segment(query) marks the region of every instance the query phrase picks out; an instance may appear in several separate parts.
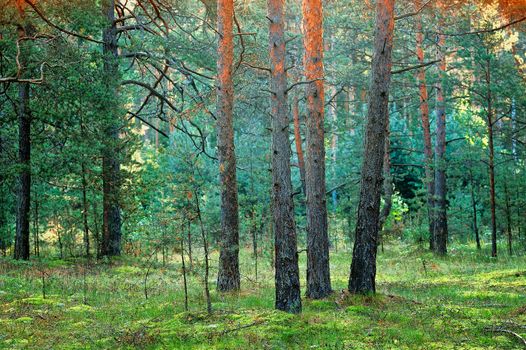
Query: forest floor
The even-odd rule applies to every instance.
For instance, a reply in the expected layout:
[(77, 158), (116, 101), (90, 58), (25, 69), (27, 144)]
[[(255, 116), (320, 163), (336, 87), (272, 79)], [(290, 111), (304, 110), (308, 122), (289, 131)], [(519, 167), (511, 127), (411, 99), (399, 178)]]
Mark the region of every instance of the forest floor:
[[(19, 263), (7, 258), (0, 259), (0, 349), (318, 349), (526, 349), (521, 337), (526, 338), (526, 257), (506, 257), (503, 248), (501, 257), (494, 259), (467, 246), (451, 248), (449, 257), (439, 259), (420, 249), (403, 245), (388, 245), (378, 260), (378, 294), (374, 296), (350, 296), (343, 292), (348, 282), (350, 252), (332, 252), (331, 260), (334, 295), (326, 300), (304, 300), (302, 315), (291, 315), (273, 310), (273, 274), (269, 256), (259, 258), (259, 272), (256, 282), (254, 260), (248, 248), (242, 252), (242, 290), (238, 294), (218, 295), (211, 278), (213, 315), (207, 315), (203, 294), (202, 261), (194, 261), (193, 271), (189, 277), (189, 312), (184, 312), (184, 297), (179, 254), (166, 264), (126, 257), (107, 263), (89, 264), (66, 260), (50, 260)], [(305, 270), (305, 255), (301, 253), (301, 271)], [(213, 254), (213, 265), (218, 257)]]

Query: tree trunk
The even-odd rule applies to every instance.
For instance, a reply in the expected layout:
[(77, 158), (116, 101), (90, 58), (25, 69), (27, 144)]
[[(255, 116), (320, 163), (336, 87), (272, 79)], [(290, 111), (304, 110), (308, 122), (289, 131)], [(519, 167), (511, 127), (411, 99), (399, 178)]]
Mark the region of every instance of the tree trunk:
[(376, 260), (379, 223), (381, 188), (383, 181), (382, 170), (388, 113), (388, 104), (392, 61), (391, 57), (393, 44), (394, 24), (394, 0), (378, 0), (376, 7), (376, 23), (370, 92), (365, 140), (365, 147), (361, 175), (361, 186), (351, 270), (348, 288), (351, 293), (375, 293)]
[(511, 256), (513, 253), (513, 248), (512, 227), (511, 210), (510, 199), (508, 189), (507, 182), (504, 182), (505, 197), (506, 211), (507, 227), (508, 249), (508, 254)]
[[(421, 119), (423, 134), (425, 161), (425, 181), (427, 193), (427, 203), (429, 227), (430, 249), (434, 250), (434, 189), (435, 185), (434, 180), (434, 173), (432, 168), (433, 160), (433, 154), (430, 127), (429, 112), (428, 94), (426, 82), (426, 69), (422, 68), (418, 70), (417, 77), (419, 86), (420, 98), (420, 105)], [(416, 52), (419, 63), (424, 65), (425, 61), (424, 58), (423, 41), (424, 37), (423, 32), (421, 15), (419, 14), (416, 20)], [(421, 0), (415, 0), (415, 10), (417, 11), (422, 7)]]
[(84, 234), (83, 238), (86, 258), (90, 258), (90, 243), (89, 236), (88, 215), (89, 205), (87, 199), (87, 184), (85, 164), (83, 162), (81, 166), (82, 176), (82, 196), (83, 208), (82, 212), (83, 222)]
[(497, 236), (496, 213), (495, 184), (494, 148), (493, 119), (492, 95), (491, 90), (491, 72), (490, 70), (491, 66), (490, 61), (488, 58), (486, 68), (486, 75), (487, 93), (486, 97), (487, 101), (487, 121), (486, 119), (488, 136), (489, 159), (488, 166), (489, 164), (490, 199), (492, 243), (492, 257), (497, 257)]
[(239, 290), (240, 286), (239, 259), (239, 237), (238, 196), (236, 174), (236, 165), (233, 122), (233, 83), (232, 79), (233, 57), (233, 19), (234, 7), (233, 0), (217, 0), (217, 30), (219, 34), (217, 68), (218, 72), (217, 105), (217, 132), (221, 190), (221, 234), (219, 268), (217, 282), (217, 287), (220, 292)]
[(201, 237), (203, 242), (203, 246), (205, 257), (204, 255), (205, 261), (205, 270), (204, 283), (205, 295), (207, 306), (207, 313), (210, 315), (212, 312), (212, 306), (210, 293), (208, 281), (209, 279), (209, 260), (208, 241), (203, 222), (201, 212), (198, 194), (198, 190), (195, 190), (194, 193), (197, 215), (200, 226), (201, 233)]
[(272, 167), (273, 189), (272, 193), (273, 227), (275, 238), (275, 309), (293, 313), (301, 313), (301, 301), (296, 232), (293, 201), (290, 164), (291, 152), (289, 138), (289, 122), (287, 95), (287, 80), (285, 68), (286, 58), (286, 53), (284, 31), (284, 0), (268, 0), (269, 34), (269, 45), (271, 64), (271, 79), (270, 83), (272, 94), (271, 102), (272, 112)]
[(390, 213), (392, 206), (393, 184), (391, 174), (390, 147), (390, 128), (389, 115), (386, 121), (386, 128), (385, 143), (383, 165), (383, 173), (384, 177), (383, 184), (383, 192), (384, 204), (381, 210), (380, 214), (379, 223), (380, 241), (383, 248), (383, 237), (382, 233), (384, 225)]
[[(17, 210), (14, 259), (19, 259), (28, 260), (30, 255), (30, 221), (31, 181), (31, 166), (30, 162), (31, 144), (31, 118), (29, 109), (30, 89), (29, 83), (19, 83), (19, 95), (18, 118), (19, 125), (18, 134), (19, 149), (18, 150), (18, 160), (20, 168), (18, 176), (17, 197)], [(22, 73), (25, 70), (27, 63), (25, 50), (22, 49), (19, 59)], [(27, 27), (20, 26), (18, 36), (22, 38), (27, 36)]]
[(304, 158), (302, 142), (300, 121), (299, 114), (299, 102), (298, 95), (294, 93), (293, 102), (293, 107), (292, 105), (294, 127), (295, 145), (298, 160), (298, 164), (300, 175), (301, 186), (304, 194), (306, 194), (305, 173), (305, 162)]
[(311, 82), (306, 87), (307, 109), (306, 123), (307, 127), (306, 142), (307, 146), (306, 169), (306, 179), (307, 239), (307, 287), (306, 296), (315, 299), (325, 297), (331, 293), (329, 254), (329, 247), (326, 200), (325, 166), (324, 127), (324, 96), (323, 37), (323, 23), (322, 0), (303, 0), (302, 5), (305, 53), (304, 58), (304, 70), (306, 80)]
[[(105, 139), (103, 154), (102, 176), (103, 182), (103, 233), (102, 254), (109, 256), (116, 256), (121, 254), (121, 218), (119, 202), (120, 182), (120, 164), (118, 152), (119, 134), (119, 119), (116, 109), (110, 106), (106, 111), (112, 116), (108, 120), (104, 133)], [(103, 12), (107, 21), (109, 26), (104, 30), (103, 35), (104, 72), (107, 79), (107, 88), (113, 95), (115, 99), (118, 99), (117, 92), (114, 81), (118, 75), (118, 52), (116, 27), (114, 22), (115, 16), (115, 0), (104, 0), (103, 5)]]
[[(434, 252), (440, 255), (447, 255), (447, 243), (448, 235), (447, 218), (446, 197), (447, 193), (446, 180), (446, 161), (445, 157), (446, 149), (446, 121), (445, 106), (442, 81), (446, 71), (446, 64), (444, 52), (445, 48), (445, 36), (440, 33), (438, 37), (437, 54), (437, 59), (440, 60), (438, 67), (438, 78), (436, 86), (437, 94), (436, 130), (435, 151), (435, 179), (434, 228), (434, 241), (433, 246)], [(442, 14), (440, 15), (439, 22), (439, 31), (444, 27)]]
[(471, 168), (469, 169), (470, 177), (471, 201), (473, 212), (473, 228), (474, 234), (476, 241), (477, 249), (480, 250), (481, 248), (480, 236), (479, 233), (477, 221), (477, 203), (475, 198), (474, 187), (473, 174)]

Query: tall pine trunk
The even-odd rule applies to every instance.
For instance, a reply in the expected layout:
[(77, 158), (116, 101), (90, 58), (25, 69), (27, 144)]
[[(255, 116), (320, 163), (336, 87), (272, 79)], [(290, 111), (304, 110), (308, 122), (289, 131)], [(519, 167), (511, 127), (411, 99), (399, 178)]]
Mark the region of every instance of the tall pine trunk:
[(394, 30), (394, 0), (378, 0), (376, 6), (376, 22), (372, 68), (365, 140), (365, 147), (361, 175), (361, 186), (351, 270), (348, 288), (351, 293), (373, 293), (377, 290), (375, 285), (377, 244), (378, 237), (381, 189), (383, 181), (382, 170), (388, 113), (388, 104), (391, 75), (393, 38)]
[(307, 116), (306, 120), (307, 128), (306, 139), (307, 143), (306, 174), (307, 242), (307, 288), (306, 295), (310, 298), (323, 298), (331, 293), (329, 254), (329, 246), (326, 201), (325, 166), (324, 125), (324, 86), (323, 80), (324, 76), (323, 55), (323, 23), (322, 0), (303, 0), (302, 7), (304, 35), (304, 72), (306, 80), (311, 82), (306, 87), (307, 109)]
[(232, 79), (233, 57), (233, 21), (234, 7), (233, 0), (217, 0), (218, 55), (217, 61), (218, 79), (217, 86), (217, 132), (221, 193), (221, 234), (219, 268), (217, 280), (217, 289), (222, 292), (239, 290), (240, 286), (239, 259), (239, 237), (238, 196), (236, 174), (236, 165), (233, 122), (233, 83)]
[(287, 78), (285, 69), (286, 57), (286, 52), (284, 32), (284, 0), (268, 0), (268, 17), (270, 22), (269, 31), (269, 47), (271, 63), (271, 78), (270, 82), (272, 94), (271, 100), (272, 112), (272, 177), (273, 181), (272, 190), (273, 227), (275, 238), (275, 305), (276, 309), (294, 313), (301, 313), (301, 301), (296, 233), (290, 164), (291, 152), (289, 137), (289, 119), (287, 97)]
[[(30, 95), (30, 83), (23, 82), (18, 85), (18, 94), (19, 98), (18, 111), (18, 161), (20, 168), (17, 181), (17, 208), (14, 259), (19, 259), (28, 260), (30, 256), (30, 212), (31, 190), (31, 164), (30, 160), (31, 154), (31, 119), (29, 107)], [(22, 46), (19, 57), (20, 73), (22, 75), (26, 69), (27, 63), (27, 47)], [(18, 37), (21, 39), (31, 34), (27, 32), (32, 30), (29, 24), (19, 25), (18, 32)], [(25, 16), (23, 10), (19, 10), (23, 20)], [(23, 45), (24, 41), (19, 44)]]
[(491, 89), (491, 65), (489, 57), (486, 62), (486, 69), (485, 76), (487, 88), (486, 94), (487, 112), (487, 121), (486, 119), (488, 137), (489, 159), (488, 166), (489, 164), (489, 175), (490, 197), (491, 225), (491, 230), (492, 248), (491, 253), (492, 257), (497, 257), (497, 235), (496, 212), (495, 180), (494, 147), (494, 134), (493, 129), (494, 123), (492, 94)]
[(103, 231), (102, 254), (109, 256), (116, 256), (121, 254), (121, 217), (119, 201), (120, 183), (120, 163), (118, 151), (120, 118), (117, 114), (118, 112), (114, 107), (118, 98), (117, 89), (114, 81), (118, 75), (118, 56), (117, 35), (115, 23), (115, 0), (104, 0), (102, 6), (103, 14), (109, 26), (103, 32), (104, 73), (106, 78), (108, 91), (112, 94), (113, 101), (108, 101), (107, 116), (107, 121), (104, 131), (105, 141), (103, 152), (102, 169), (103, 191)]
[[(433, 249), (434, 241), (434, 189), (435, 185), (434, 178), (434, 173), (432, 168), (433, 160), (433, 155), (431, 135), (430, 129), (429, 110), (428, 94), (426, 82), (426, 72), (425, 68), (419, 68), (417, 75), (420, 97), (420, 105), (421, 119), (423, 134), (425, 161), (425, 180), (427, 195), (427, 202), (430, 244), (430, 249)], [(424, 56), (423, 41), (424, 37), (423, 32), (421, 15), (419, 13), (416, 20), (416, 52), (419, 63), (424, 64)], [(421, 0), (415, 0), (415, 12), (422, 8)]]
[[(437, 93), (436, 126), (435, 155), (435, 190), (434, 231), (434, 242), (432, 245), (434, 252), (440, 255), (445, 255), (447, 252), (447, 244), (448, 234), (447, 219), (446, 196), (447, 192), (446, 181), (446, 117), (444, 96), (443, 85), (442, 81), (446, 72), (446, 64), (444, 52), (445, 48), (445, 37), (442, 33), (438, 35), (437, 58), (439, 60), (438, 69), (438, 78), (436, 86)], [(443, 30), (444, 24), (443, 15), (440, 15), (439, 22), (439, 31)]]

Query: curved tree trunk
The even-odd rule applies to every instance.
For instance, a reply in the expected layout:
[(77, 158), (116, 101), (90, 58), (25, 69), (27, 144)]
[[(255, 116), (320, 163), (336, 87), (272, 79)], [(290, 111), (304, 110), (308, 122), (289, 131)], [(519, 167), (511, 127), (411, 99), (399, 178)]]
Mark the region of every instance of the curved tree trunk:
[(272, 192), (273, 227), (275, 238), (275, 305), (276, 309), (294, 313), (301, 313), (301, 301), (298, 260), (296, 230), (295, 225), (290, 163), (291, 153), (289, 137), (289, 119), (287, 101), (287, 79), (285, 70), (286, 54), (284, 31), (284, 0), (268, 0), (268, 17), (270, 21), (269, 34), (269, 45), (271, 64), (272, 118), (272, 175), (273, 179)]
[(376, 23), (370, 92), (365, 140), (365, 147), (361, 175), (361, 187), (351, 270), (348, 288), (351, 293), (373, 293), (377, 290), (375, 285), (377, 244), (379, 227), (381, 188), (383, 181), (382, 170), (388, 113), (388, 104), (392, 61), (391, 57), (393, 44), (394, 24), (394, 0), (378, 0), (376, 7)]
[[(104, 131), (105, 141), (103, 152), (102, 169), (103, 191), (103, 231), (102, 254), (109, 256), (116, 256), (121, 254), (121, 217), (119, 201), (120, 183), (120, 163), (118, 151), (120, 118), (117, 114), (116, 109), (111, 106), (107, 109), (110, 117)], [(113, 80), (118, 76), (118, 52), (115, 19), (115, 0), (104, 0), (103, 5), (103, 12), (109, 25), (103, 32), (104, 71), (108, 84), (107, 89), (111, 91), (116, 101), (118, 99), (116, 87)]]
[(302, 6), (305, 50), (304, 63), (305, 80), (312, 82), (306, 87), (307, 109), (306, 123), (307, 125), (306, 190), (307, 224), (307, 287), (306, 296), (312, 298), (323, 298), (331, 293), (329, 257), (329, 247), (326, 200), (325, 166), (324, 125), (324, 89), (322, 80), (324, 76), (323, 57), (323, 27), (322, 0), (303, 0)]
[(233, 122), (233, 83), (232, 78), (233, 56), (233, 19), (234, 7), (233, 0), (217, 0), (217, 27), (219, 35), (217, 68), (218, 72), (217, 105), (217, 125), (218, 155), (220, 166), (221, 202), (221, 234), (219, 268), (217, 280), (217, 289), (222, 292), (239, 290), (240, 284), (239, 264), (238, 199), (236, 172), (236, 165)]
[[(434, 199), (434, 189), (435, 185), (434, 180), (434, 173), (432, 168), (433, 160), (433, 154), (430, 127), (429, 112), (428, 94), (426, 82), (426, 72), (425, 68), (420, 68), (417, 74), (420, 96), (420, 105), (421, 119), (423, 134), (425, 161), (425, 181), (427, 193), (427, 199), (430, 245), (430, 249), (434, 249)], [(423, 41), (424, 37), (423, 32), (421, 15), (419, 14), (416, 20), (416, 51), (418, 60), (420, 64), (424, 64), (424, 58)], [(415, 0), (415, 12), (422, 8), (421, 0)]]

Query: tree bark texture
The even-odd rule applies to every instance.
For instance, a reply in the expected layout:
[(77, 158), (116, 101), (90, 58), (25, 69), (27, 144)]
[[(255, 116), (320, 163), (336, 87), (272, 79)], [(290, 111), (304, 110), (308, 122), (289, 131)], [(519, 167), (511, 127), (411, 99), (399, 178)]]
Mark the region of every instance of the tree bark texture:
[[(104, 131), (105, 141), (103, 152), (102, 169), (103, 191), (103, 232), (102, 255), (111, 256), (117, 256), (121, 254), (121, 215), (119, 202), (120, 182), (120, 161), (118, 151), (120, 119), (114, 106), (110, 106), (107, 110), (109, 114), (108, 118), (108, 122)], [(103, 13), (109, 26), (103, 32), (104, 73), (106, 77), (109, 91), (112, 91), (115, 101), (108, 101), (109, 105), (116, 105), (118, 100), (118, 93), (113, 81), (118, 75), (118, 58), (117, 35), (115, 23), (115, 0), (104, 0), (103, 5)]]
[[(434, 221), (434, 239), (433, 248), (434, 252), (440, 255), (447, 255), (447, 247), (448, 233), (446, 199), (447, 194), (446, 173), (446, 117), (443, 86), (442, 81), (446, 72), (446, 64), (444, 52), (445, 48), (445, 37), (442, 33), (438, 35), (437, 58), (440, 61), (438, 65), (438, 78), (436, 86), (437, 94), (436, 125), (435, 156), (435, 180)], [(444, 27), (442, 14), (439, 20), (439, 31)]]
[(293, 313), (301, 313), (301, 301), (296, 233), (293, 202), (290, 164), (291, 152), (289, 136), (289, 119), (287, 97), (287, 78), (285, 69), (286, 57), (284, 30), (284, 0), (268, 0), (268, 17), (270, 21), (269, 32), (269, 45), (271, 64), (271, 79), (270, 83), (272, 94), (271, 100), (272, 112), (272, 177), (273, 181), (272, 190), (273, 227), (275, 238), (275, 309)]
[(221, 198), (221, 234), (219, 268), (217, 280), (217, 289), (222, 292), (239, 290), (240, 286), (239, 261), (239, 237), (238, 196), (236, 174), (236, 165), (233, 122), (233, 83), (232, 79), (233, 57), (233, 23), (234, 5), (233, 0), (217, 0), (217, 9), (218, 54), (217, 63), (218, 76), (217, 81), (217, 141), (220, 176)]
[(303, 0), (302, 6), (304, 37), (304, 72), (306, 80), (311, 82), (306, 87), (307, 109), (306, 123), (307, 127), (306, 140), (306, 179), (307, 239), (307, 288), (306, 295), (310, 298), (323, 298), (331, 293), (329, 254), (329, 246), (326, 201), (325, 166), (324, 123), (324, 85), (323, 80), (324, 76), (323, 55), (323, 27), (322, 0)]
[[(18, 161), (20, 168), (17, 180), (17, 202), (16, 223), (15, 242), (14, 259), (19, 259), (28, 260), (30, 256), (30, 213), (31, 191), (31, 119), (29, 107), (30, 97), (30, 83), (19, 83), (18, 88), (18, 95), (19, 99), (18, 104)], [(22, 47), (19, 57), (19, 61), (21, 69), (20, 75), (26, 70), (27, 62), (28, 47)], [(31, 28), (29, 24), (19, 25), (18, 32), (18, 38), (23, 38), (30, 34)], [(20, 16), (24, 17), (23, 9)], [(20, 45), (24, 45), (22, 40)]]
[[(417, 74), (420, 96), (420, 109), (423, 134), (425, 161), (425, 180), (427, 195), (427, 203), (429, 227), (430, 249), (433, 249), (434, 241), (434, 189), (435, 185), (434, 180), (434, 173), (432, 168), (433, 162), (433, 154), (430, 128), (429, 109), (428, 94), (426, 82), (426, 70), (424, 67), (418, 70)], [(421, 14), (416, 16), (416, 52), (419, 64), (425, 64), (424, 60), (425, 56), (423, 46), (423, 41), (424, 37), (423, 32)], [(422, 7), (421, 0), (415, 0), (415, 10), (417, 11)]]
[(360, 195), (351, 270), (348, 288), (351, 293), (375, 293), (376, 261), (379, 222), (381, 190), (383, 181), (382, 168), (384, 153), (388, 107), (389, 92), (391, 77), (392, 55), (394, 27), (394, 0), (378, 0), (376, 6), (376, 22), (372, 68), (365, 140), (364, 159), (362, 166)]

